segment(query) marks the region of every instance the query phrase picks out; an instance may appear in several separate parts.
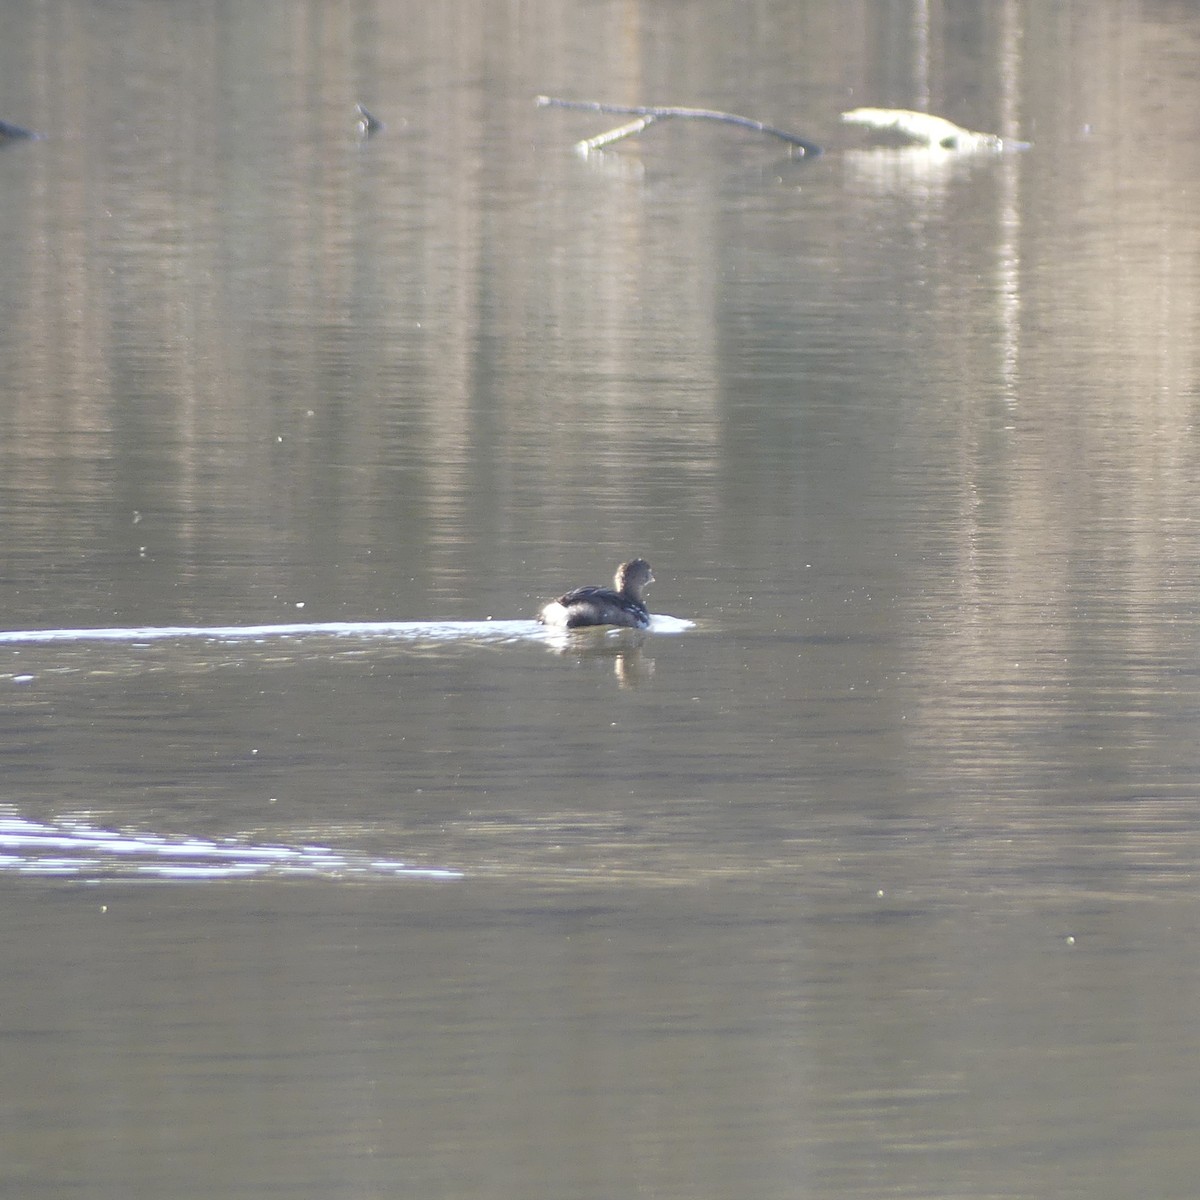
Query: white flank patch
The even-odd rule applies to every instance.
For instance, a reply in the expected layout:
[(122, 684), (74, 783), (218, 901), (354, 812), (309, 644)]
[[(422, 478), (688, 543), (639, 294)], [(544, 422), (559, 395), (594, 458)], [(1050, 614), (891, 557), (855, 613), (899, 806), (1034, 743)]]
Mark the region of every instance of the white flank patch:
[(566, 607), (562, 605), (559, 601), (555, 600), (545, 605), (541, 613), (541, 619), (547, 625), (566, 628), (569, 614)]

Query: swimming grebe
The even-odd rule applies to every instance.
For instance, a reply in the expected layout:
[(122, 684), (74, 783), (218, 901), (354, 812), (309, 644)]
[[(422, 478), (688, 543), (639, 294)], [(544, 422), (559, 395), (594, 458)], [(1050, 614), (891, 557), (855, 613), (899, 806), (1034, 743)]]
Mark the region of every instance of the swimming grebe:
[(640, 557), (622, 564), (616, 571), (613, 588), (587, 586), (575, 589), (546, 604), (539, 613), (539, 621), (545, 625), (570, 629), (589, 626), (614, 626), (643, 629), (650, 625), (650, 616), (641, 590), (654, 581), (650, 565)]

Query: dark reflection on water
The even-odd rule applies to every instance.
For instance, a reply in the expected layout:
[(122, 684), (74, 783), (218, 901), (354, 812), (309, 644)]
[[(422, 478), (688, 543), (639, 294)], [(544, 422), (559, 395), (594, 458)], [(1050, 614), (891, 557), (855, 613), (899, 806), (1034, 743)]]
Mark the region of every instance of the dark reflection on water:
[[(49, 134), (0, 154), (0, 514), (0, 737), (5, 1053), (0, 1189), (24, 1196), (356, 1195), (535, 1196), (1191, 1196), (1195, 1193), (1196, 899), (1200, 605), (1195, 78), (1200, 22), (1186, 4), (678, 5), (179, 5), (16, 2), (0, 39), (0, 116)], [(574, 154), (593, 117), (534, 107), (537, 93), (724, 107), (815, 138), (829, 153), (801, 168), (732, 130), (668, 122), (599, 157)], [(653, 610), (696, 625), (681, 635), (554, 637), (532, 623), (543, 600), (638, 553), (654, 562)], [(924, 108), (1034, 146), (1023, 154), (965, 157), (867, 145), (838, 115), (863, 104)], [(356, 102), (387, 126), (360, 142)]]

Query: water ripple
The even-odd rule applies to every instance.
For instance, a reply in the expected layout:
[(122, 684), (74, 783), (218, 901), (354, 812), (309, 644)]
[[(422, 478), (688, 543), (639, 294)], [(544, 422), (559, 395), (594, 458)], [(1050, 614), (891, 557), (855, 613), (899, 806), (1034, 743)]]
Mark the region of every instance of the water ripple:
[(101, 829), (70, 819), (46, 824), (10, 814), (0, 816), (0, 872), (43, 877), (67, 877), (89, 881), (116, 878), (152, 878), (174, 880), (212, 880), (258, 877), (300, 877), (333, 879), (410, 878), (446, 880), (463, 878), (463, 873), (452, 869), (416, 866), (320, 846), (261, 845), (230, 839), (215, 841), (191, 837), (177, 839)]
[[(549, 629), (532, 620), (489, 620), (470, 621), (340, 622), (229, 626), (167, 626), (22, 630), (0, 631), (0, 644), (36, 644), (56, 642), (87, 642), (91, 641), (139, 643), (149, 641), (200, 639), (212, 641), (233, 641), (324, 636), (367, 639), (374, 638), (415, 641), (491, 641), (526, 640), (554, 642), (563, 636), (561, 631)], [(694, 627), (694, 621), (657, 614), (652, 617), (651, 631), (657, 633), (678, 633)]]

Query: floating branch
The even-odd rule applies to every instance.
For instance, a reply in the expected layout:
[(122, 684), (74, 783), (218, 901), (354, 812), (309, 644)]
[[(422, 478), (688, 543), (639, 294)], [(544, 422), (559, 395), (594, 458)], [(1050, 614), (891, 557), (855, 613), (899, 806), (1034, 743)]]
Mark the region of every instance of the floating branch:
[(577, 149), (584, 153), (609, 145), (625, 137), (637, 134), (655, 122), (672, 118), (702, 119), (730, 124), (781, 139), (790, 145), (797, 157), (816, 157), (822, 153), (822, 148), (812, 141), (749, 118), (722, 111), (681, 107), (629, 106), (537, 96), (536, 102), (539, 107), (550, 106), (622, 115), (635, 116), (636, 120), (577, 143)]
[(944, 118), (929, 113), (900, 109), (859, 108), (841, 114), (842, 122), (859, 125), (879, 131), (899, 133), (916, 143), (936, 149), (965, 152), (1020, 150), (1030, 148), (1030, 143), (1003, 139), (997, 135), (967, 130)]
[(583, 154), (609, 145), (625, 137), (635, 135), (647, 128), (658, 120), (658, 116), (646, 115), (589, 139), (582, 140), (576, 144), (576, 148)]

